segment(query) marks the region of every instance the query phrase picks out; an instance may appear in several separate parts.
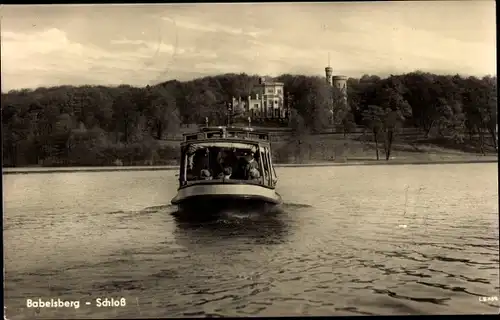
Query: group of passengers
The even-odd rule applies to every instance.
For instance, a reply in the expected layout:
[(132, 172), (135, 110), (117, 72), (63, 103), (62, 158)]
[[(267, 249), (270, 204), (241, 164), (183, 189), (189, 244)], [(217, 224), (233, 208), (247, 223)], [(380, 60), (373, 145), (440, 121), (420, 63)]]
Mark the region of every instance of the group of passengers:
[(188, 180), (205, 180), (220, 179), (251, 180), (258, 181), (261, 177), (261, 173), (259, 169), (259, 163), (256, 159), (256, 152), (255, 148), (243, 154), (242, 154), (235, 149), (223, 149), (217, 152), (217, 156), (216, 161), (211, 161), (211, 156), (210, 151), (208, 148), (200, 150), (191, 156), (188, 165)]

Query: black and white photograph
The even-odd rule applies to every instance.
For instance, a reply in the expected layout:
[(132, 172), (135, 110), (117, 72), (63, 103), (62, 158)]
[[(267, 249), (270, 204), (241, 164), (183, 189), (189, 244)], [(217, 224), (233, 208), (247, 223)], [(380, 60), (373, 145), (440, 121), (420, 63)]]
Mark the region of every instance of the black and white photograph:
[(13, 4), (0, 6), (4, 301), (4, 319), (144, 319), (149, 318), (416, 315), (492, 315), (500, 313), (496, 2), (492, 0), (462, 1), (389, 1), (126, 4)]

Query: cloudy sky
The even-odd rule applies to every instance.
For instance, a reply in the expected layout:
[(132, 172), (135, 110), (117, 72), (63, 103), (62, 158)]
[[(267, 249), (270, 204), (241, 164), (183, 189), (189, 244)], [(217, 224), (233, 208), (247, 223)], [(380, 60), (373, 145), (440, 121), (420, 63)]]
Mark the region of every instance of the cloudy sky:
[(475, 75), (496, 74), (496, 51), (495, 2), (491, 0), (433, 2), (428, 1), (335, 3), (189, 4), (156, 5), (16, 6), (1, 6), (1, 80), (3, 92), (11, 89), (68, 84), (140, 85), (153, 84), (171, 79), (185, 80), (207, 75), (232, 72), (275, 76), (284, 73), (301, 73), (311, 75), (323, 75), (329, 57), (335, 74), (358, 77), (364, 74), (386, 75), (418, 70), (440, 73)]

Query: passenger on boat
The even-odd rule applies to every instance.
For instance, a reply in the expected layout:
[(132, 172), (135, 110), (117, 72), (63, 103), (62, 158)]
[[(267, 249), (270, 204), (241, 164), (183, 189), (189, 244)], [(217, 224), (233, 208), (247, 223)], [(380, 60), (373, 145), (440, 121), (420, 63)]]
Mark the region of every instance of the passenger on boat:
[(246, 179), (250, 179), (250, 170), (251, 172), (254, 168), (258, 173), (260, 178), (260, 173), (259, 166), (258, 162), (255, 159), (255, 152), (253, 149), (245, 159), (247, 163), (246, 162), (245, 169), (245, 177)]
[(205, 168), (201, 170), (200, 174), (200, 178), (203, 180), (212, 180), (212, 175), (209, 169), (207, 168)]
[(223, 171), (218, 177), (224, 179), (224, 180), (226, 179), (230, 179), (232, 174), (232, 168), (230, 166), (226, 166), (228, 167), (225, 167)]
[(217, 163), (218, 161), (220, 167), (219, 172), (223, 172), (225, 167), (231, 167), (232, 171), (234, 172), (236, 168), (237, 159), (234, 150), (222, 149), (219, 153), (217, 157)]
[(257, 181), (259, 180), (261, 176), (259, 170), (254, 168), (252, 168), (249, 172), (249, 180)]
[(187, 181), (191, 181), (196, 180), (196, 177), (193, 171), (194, 167), (194, 153), (188, 153), (191, 151), (188, 151), (187, 165), (186, 172), (186, 179)]
[(194, 160), (196, 153), (197, 148), (196, 147), (195, 145), (190, 145), (188, 148), (187, 152), (188, 156), (188, 169), (193, 169), (194, 165)]
[(203, 179), (204, 181), (205, 177), (205, 176), (201, 174), (203, 170), (208, 170), (210, 173), (210, 168), (209, 149), (203, 149), (205, 150), (200, 150), (196, 152), (194, 156), (194, 160), (188, 165), (188, 172), (192, 172), (194, 177), (194, 180)]
[(245, 173), (247, 162), (244, 156), (239, 156), (236, 163), (235, 169), (232, 176), (233, 178), (238, 180), (242, 180), (246, 179)]

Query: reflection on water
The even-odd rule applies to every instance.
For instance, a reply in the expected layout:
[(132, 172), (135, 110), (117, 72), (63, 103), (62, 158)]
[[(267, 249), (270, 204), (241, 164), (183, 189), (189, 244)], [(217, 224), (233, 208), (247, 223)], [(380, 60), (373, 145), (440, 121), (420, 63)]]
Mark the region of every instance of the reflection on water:
[[(350, 167), (330, 169), (320, 168), (280, 169), (280, 192), (287, 204), (274, 211), (228, 210), (215, 217), (180, 215), (174, 206), (166, 205), (176, 192), (176, 179), (172, 172), (132, 172), (14, 175), (4, 177), (5, 301), (8, 319), (147, 318), (186, 316), (245, 316), (476, 313), (498, 313), (498, 301), (479, 301), (482, 297), (499, 295), (498, 204), (496, 165)], [(27, 309), (26, 298), (81, 299), (81, 309)], [(84, 307), (84, 302), (99, 297), (126, 297), (128, 307), (119, 309)]]

